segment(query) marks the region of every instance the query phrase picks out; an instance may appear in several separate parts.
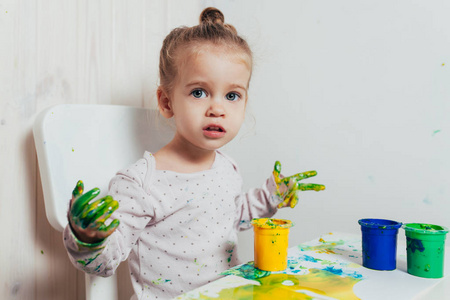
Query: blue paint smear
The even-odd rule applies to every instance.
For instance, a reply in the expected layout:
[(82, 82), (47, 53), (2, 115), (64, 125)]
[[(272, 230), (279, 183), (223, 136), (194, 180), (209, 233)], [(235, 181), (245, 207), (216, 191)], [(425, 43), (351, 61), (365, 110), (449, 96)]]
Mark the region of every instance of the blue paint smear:
[(336, 268), (332, 266), (329, 266), (325, 268), (322, 270), (330, 272), (336, 275), (343, 276), (352, 277), (356, 279), (361, 279), (363, 278), (362, 274), (359, 273), (355, 271), (353, 272), (346, 272), (339, 268)]
[(329, 266), (322, 270), (330, 272), (337, 275), (341, 275), (343, 274), (343, 270), (342, 269), (334, 268), (334, 266)]
[(344, 274), (351, 277), (352, 277), (356, 279), (361, 279), (363, 278), (362, 274), (358, 273), (356, 271), (354, 272), (348, 272)]
[(304, 261), (315, 262), (322, 261), (321, 259), (317, 259), (311, 256), (307, 255), (304, 255), (300, 258), (304, 260)]
[(423, 252), (425, 249), (423, 245), (421, 240), (414, 239), (410, 238), (407, 238), (407, 249), (411, 250), (413, 253), (417, 250), (421, 252)]
[(427, 196), (424, 200), (423, 198), (423, 203), (430, 205), (432, 204), (432, 201), (429, 200)]
[(288, 265), (290, 269), (294, 269), (299, 265), (299, 261), (296, 259), (288, 259)]

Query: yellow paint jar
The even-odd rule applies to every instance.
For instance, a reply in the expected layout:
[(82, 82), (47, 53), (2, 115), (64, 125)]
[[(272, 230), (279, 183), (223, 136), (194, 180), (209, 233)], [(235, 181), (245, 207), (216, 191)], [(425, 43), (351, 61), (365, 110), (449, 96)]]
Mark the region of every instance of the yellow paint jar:
[(292, 222), (288, 220), (267, 218), (259, 218), (257, 219), (253, 219), (251, 223), (254, 228), (254, 253), (255, 267), (261, 270), (270, 271), (281, 271), (287, 269), (287, 256), (288, 242), (289, 228), (293, 226)]

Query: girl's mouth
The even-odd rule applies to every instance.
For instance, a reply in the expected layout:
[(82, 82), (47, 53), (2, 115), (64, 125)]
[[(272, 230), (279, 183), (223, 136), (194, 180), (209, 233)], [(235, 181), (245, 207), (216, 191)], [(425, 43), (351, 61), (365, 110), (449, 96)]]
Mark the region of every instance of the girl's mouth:
[(210, 124), (212, 125), (208, 125), (203, 128), (203, 132), (206, 137), (213, 138), (219, 138), (224, 136), (226, 132), (226, 130), (221, 126), (214, 124)]
[(216, 126), (209, 126), (207, 127), (203, 130), (212, 131), (224, 132), (223, 128)]

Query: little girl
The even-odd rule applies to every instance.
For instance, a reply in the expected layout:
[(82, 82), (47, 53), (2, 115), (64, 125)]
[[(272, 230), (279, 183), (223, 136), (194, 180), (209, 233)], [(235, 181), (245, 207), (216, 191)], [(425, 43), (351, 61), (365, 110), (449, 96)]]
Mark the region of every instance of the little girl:
[[(138, 299), (168, 299), (217, 279), (222, 272), (240, 263), (236, 253), (237, 231), (249, 228), (252, 218), (272, 217), (280, 206), (296, 206), (298, 190), (322, 190), (325, 186), (312, 184), (302, 184), (298, 181), (315, 175), (314, 170), (289, 177), (280, 176), (280, 163), (276, 163), (274, 172), (261, 187), (242, 194), (242, 179), (233, 160), (218, 150), (236, 136), (244, 119), (252, 67), (252, 53), (245, 40), (240, 37), (233, 26), (224, 23), (224, 15), (216, 8), (207, 8), (201, 13), (199, 26), (175, 28), (164, 40), (160, 55), (160, 84), (157, 95), (160, 113), (166, 118), (173, 118), (176, 126), (176, 132), (172, 141), (154, 154), (146, 152), (142, 158), (128, 168), (121, 171), (111, 180), (107, 197), (93, 201), (99, 190), (95, 189), (83, 194), (83, 183), (79, 181), (74, 191), (68, 216), (69, 223), (64, 232), (64, 242), (72, 262), (78, 268), (86, 272), (102, 276), (112, 275), (121, 261), (128, 259), (133, 286)], [(114, 220), (109, 222), (110, 215)]]

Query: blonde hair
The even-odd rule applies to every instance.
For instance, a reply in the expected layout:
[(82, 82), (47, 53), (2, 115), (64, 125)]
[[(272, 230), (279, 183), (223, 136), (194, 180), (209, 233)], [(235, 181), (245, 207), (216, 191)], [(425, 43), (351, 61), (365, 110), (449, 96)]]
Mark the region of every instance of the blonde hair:
[(215, 46), (219, 45), (231, 53), (240, 53), (245, 55), (245, 60), (251, 72), (252, 69), (252, 52), (245, 39), (239, 36), (234, 26), (224, 23), (224, 14), (219, 10), (212, 7), (208, 7), (201, 12), (199, 20), (199, 25), (188, 27), (179, 27), (172, 30), (164, 40), (160, 53), (159, 69), (160, 81), (160, 87), (167, 93), (171, 92), (178, 72), (177, 63), (181, 50), (189, 50), (194, 54), (200, 52), (200, 48), (207, 43), (211, 44)]

